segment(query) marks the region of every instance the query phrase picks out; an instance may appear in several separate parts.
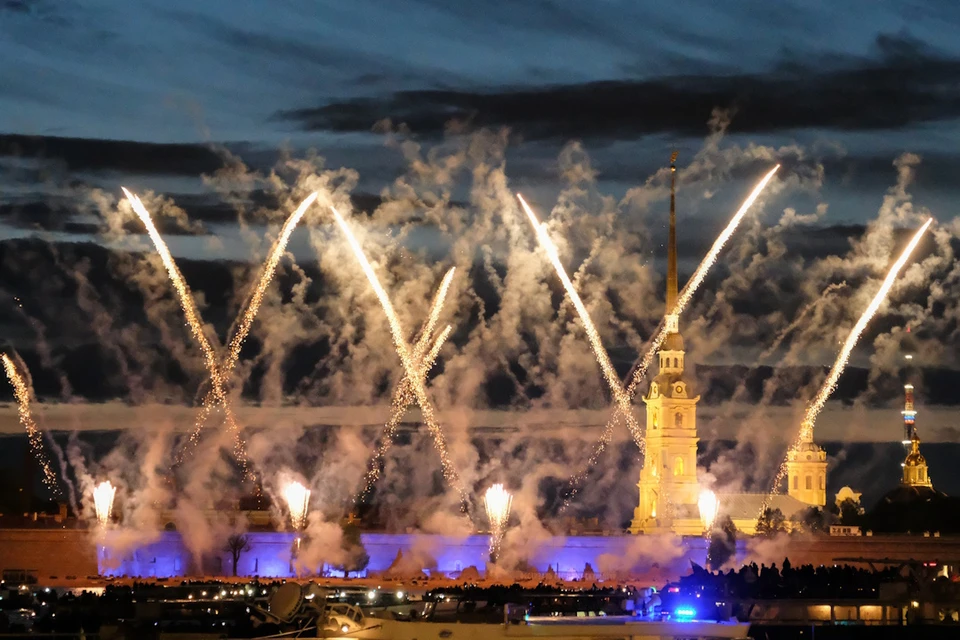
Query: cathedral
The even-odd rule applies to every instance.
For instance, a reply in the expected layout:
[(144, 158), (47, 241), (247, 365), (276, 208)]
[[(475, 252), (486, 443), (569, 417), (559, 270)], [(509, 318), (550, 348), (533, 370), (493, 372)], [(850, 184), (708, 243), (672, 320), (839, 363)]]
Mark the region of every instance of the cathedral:
[[(685, 349), (675, 308), (679, 293), (677, 265), (676, 221), (676, 152), (671, 159), (671, 184), (665, 326), (667, 333), (658, 353), (658, 372), (651, 382), (643, 401), (646, 407), (646, 453), (638, 484), (639, 500), (629, 531), (634, 534), (674, 533), (680, 535), (701, 535), (703, 531), (698, 504), (701, 488), (698, 478), (697, 453), (699, 439), (697, 431), (697, 406), (700, 396), (696, 394), (694, 381), (685, 374)], [(757, 516), (763, 504), (780, 510), (787, 517), (812, 506), (824, 508), (826, 501), (826, 452), (812, 441), (812, 430), (803, 425), (801, 442), (789, 451), (787, 465), (787, 494), (771, 496), (763, 494), (719, 494), (719, 515), (729, 515), (739, 530), (749, 534), (755, 533)]]

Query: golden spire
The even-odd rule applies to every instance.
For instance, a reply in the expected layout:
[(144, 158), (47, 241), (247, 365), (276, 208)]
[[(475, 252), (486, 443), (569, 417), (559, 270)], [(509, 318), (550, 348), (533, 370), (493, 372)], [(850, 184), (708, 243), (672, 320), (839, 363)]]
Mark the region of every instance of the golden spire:
[(676, 160), (679, 152), (674, 151), (671, 156), (671, 193), (668, 250), (668, 263), (666, 305), (666, 315), (672, 314), (677, 301), (678, 295), (677, 255), (676, 238)]

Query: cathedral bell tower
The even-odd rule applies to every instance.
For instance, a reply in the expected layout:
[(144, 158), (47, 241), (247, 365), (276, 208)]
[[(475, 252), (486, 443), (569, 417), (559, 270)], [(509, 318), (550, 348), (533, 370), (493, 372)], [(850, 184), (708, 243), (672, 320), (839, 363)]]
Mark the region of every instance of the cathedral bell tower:
[(826, 506), (826, 470), (827, 466), (826, 453), (820, 446), (813, 442), (813, 427), (811, 423), (805, 421), (801, 426), (801, 434), (800, 441), (788, 451), (786, 469), (787, 467), (788, 494), (802, 502), (812, 506), (821, 507)]
[(678, 295), (675, 186), (677, 152), (671, 156), (671, 191), (665, 326), (667, 333), (659, 351), (659, 370), (643, 400), (646, 405), (646, 455), (639, 482), (639, 505), (635, 510), (630, 532), (634, 534), (672, 532), (683, 535), (700, 535), (703, 529), (698, 510), (699, 486), (697, 479), (697, 451), (696, 406), (700, 396), (693, 394), (692, 385), (684, 374), (684, 345), (675, 311)]

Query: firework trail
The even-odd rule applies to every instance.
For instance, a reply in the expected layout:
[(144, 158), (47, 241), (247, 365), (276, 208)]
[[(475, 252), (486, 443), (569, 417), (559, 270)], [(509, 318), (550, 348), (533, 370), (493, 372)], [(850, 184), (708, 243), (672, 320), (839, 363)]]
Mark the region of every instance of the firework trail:
[[(910, 242), (890, 269), (879, 289), (850, 332), (829, 373), (815, 397), (806, 410), (794, 448), (805, 442), (813, 442), (813, 430), (816, 419), (836, 387), (838, 381), (843, 372), (851, 354), (866, 326), (874, 316), (887, 296), (901, 270), (933, 221), (930, 217), (915, 234)], [(778, 470), (770, 495), (777, 493), (786, 473), (786, 457)], [(761, 515), (767, 504), (765, 503), (761, 508)]]
[(446, 447), (445, 438), (435, 416), (435, 412), (426, 392), (425, 384), (419, 373), (417, 364), (404, 337), (402, 326), (391, 302), (357, 240), (346, 222), (337, 210), (331, 206), (332, 211), (338, 224), (345, 236), (385, 313), (396, 349), (399, 356), (414, 399), (420, 407), (423, 419), (434, 439), (435, 445), (440, 457), (444, 477), (460, 494), (462, 505), (468, 504), (466, 492), (453, 465)]
[(97, 520), (101, 527), (106, 527), (110, 522), (116, 489), (109, 481), (103, 481), (94, 488), (92, 492)]
[(235, 366), (240, 350), (260, 307), (264, 293), (271, 280), (292, 233), (307, 210), (319, 195), (315, 192), (307, 197), (285, 223), (263, 267), (261, 276), (236, 327), (223, 362), (219, 363), (214, 349), (203, 330), (202, 321), (191, 293), (168, 248), (138, 196), (123, 188), (124, 193), (146, 229), (167, 271), (192, 334), (203, 352), (205, 366), (210, 374), (211, 388), (204, 400), (190, 440), (195, 444), (199, 437), (199, 433), (216, 403), (223, 408), (227, 428), (234, 434), (234, 453), (243, 465), (245, 472), (249, 473), (247, 457), (239, 426), (231, 407), (225, 389), (227, 378)]
[(512, 505), (512, 495), (505, 489), (503, 485), (498, 483), (493, 485), (484, 493), (484, 504), (490, 527), (490, 545), (489, 549), (491, 558), (494, 563), (499, 556), (502, 542)]
[(586, 332), (597, 361), (600, 366), (620, 415), (624, 417), (631, 432), (637, 442), (643, 442), (638, 423), (633, 415), (631, 398), (623, 388), (619, 377), (611, 362), (593, 322), (587, 310), (562, 264), (556, 247), (550, 238), (544, 224), (539, 222), (535, 214), (519, 193), (516, 195), (537, 235), (539, 244), (547, 254), (552, 264), (580, 318)]
[(30, 388), (8, 354), (0, 354), (7, 377), (13, 388), (18, 407), (19, 420), (26, 430), (31, 451), (43, 471), (43, 483), (55, 493), (59, 494), (56, 475), (52, 467), (42, 441), (42, 436), (32, 416), (30, 409)]
[[(381, 473), (380, 464), (391, 447), (397, 429), (409, 406), (415, 402), (415, 398), (408, 380), (405, 375), (399, 383), (391, 403), (391, 412), (390, 417), (384, 428), (380, 445), (375, 452), (368, 465), (368, 471), (364, 479), (363, 488), (356, 498), (357, 502), (363, 500), (375, 484)], [(452, 326), (448, 325), (435, 341), (432, 348), (421, 362), (421, 379), (425, 378), (435, 362), (439, 352), (452, 330)]]
[(789, 334), (795, 329), (808, 321), (808, 316), (815, 311), (836, 291), (846, 287), (846, 282), (829, 284), (821, 293), (817, 299), (803, 308), (794, 320), (777, 335), (772, 344), (759, 355), (757, 359), (759, 363), (774, 354)]
[[(675, 306), (669, 315), (680, 315), (685, 308), (715, 262), (725, 244), (736, 230), (744, 217), (780, 167), (779, 163), (765, 175), (749, 194), (731, 220), (715, 241), (711, 248), (678, 296)], [(628, 398), (632, 399), (666, 336), (665, 317), (659, 324), (654, 333), (654, 337), (643, 357), (632, 369), (626, 378), (630, 381), (625, 391)], [(615, 414), (607, 424), (584, 469), (569, 480), (569, 492), (560, 510), (565, 509), (576, 494), (587, 474), (611, 440), (616, 423), (621, 417), (619, 405), (615, 408)], [(632, 433), (636, 444), (642, 453), (646, 447), (641, 433)]]
[[(240, 351), (260, 308), (265, 293), (274, 276), (279, 262), (285, 251), (291, 235), (308, 209), (317, 199), (318, 193), (313, 191), (286, 220), (277, 239), (274, 243), (266, 261), (262, 266), (260, 276), (243, 312), (232, 331), (232, 337), (227, 346), (227, 354), (221, 363), (219, 369), (222, 380), (231, 375), (237, 363)], [(195, 423), (190, 442), (197, 443), (200, 433), (216, 401), (215, 393), (212, 388), (203, 401), (201, 411)]]
[(302, 532), (306, 524), (307, 515), (309, 510), (309, 499), (312, 492), (302, 484), (294, 481), (287, 484), (283, 490), (283, 495), (289, 511), (291, 520), (291, 524), (295, 531)]

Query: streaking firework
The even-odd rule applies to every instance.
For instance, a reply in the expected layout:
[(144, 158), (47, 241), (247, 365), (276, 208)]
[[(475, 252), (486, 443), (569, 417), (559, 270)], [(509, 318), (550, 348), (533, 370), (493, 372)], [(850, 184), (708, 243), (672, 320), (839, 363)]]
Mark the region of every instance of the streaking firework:
[(620, 380), (589, 314), (561, 262), (557, 248), (550, 238), (545, 226), (539, 220), (520, 194), (516, 195), (537, 235), (538, 241), (550, 260), (583, 325), (595, 356), (606, 380), (617, 409), (624, 418), (632, 435), (639, 444), (643, 442), (639, 426), (633, 414), (631, 398), (623, 388)]
[(505, 489), (503, 485), (498, 483), (493, 485), (485, 492), (484, 499), (485, 508), (490, 528), (490, 555), (494, 563), (499, 556), (503, 538), (509, 520), (513, 496)]
[(419, 375), (418, 365), (404, 337), (402, 326), (389, 298), (382, 286), (360, 245), (349, 226), (337, 210), (331, 206), (331, 210), (339, 226), (346, 238), (385, 313), (397, 353), (400, 359), (414, 399), (420, 408), (424, 422), (433, 436), (435, 445), (440, 457), (444, 477), (460, 494), (462, 505), (467, 505), (467, 494), (452, 463), (446, 445), (445, 437), (435, 416), (435, 411), (428, 397), (423, 377)]
[(309, 499), (312, 492), (299, 482), (294, 481), (287, 484), (283, 489), (283, 495), (290, 514), (291, 524), (294, 530), (301, 533), (305, 528), (309, 506)]
[[(888, 272), (879, 289), (848, 335), (827, 377), (822, 384), (815, 397), (806, 410), (794, 448), (805, 442), (812, 442), (815, 421), (825, 404), (836, 388), (837, 383), (845, 368), (851, 354), (865, 328), (886, 298), (896, 279), (912, 253), (933, 221), (930, 217), (916, 233)], [(785, 458), (781, 465), (775, 478), (771, 494), (778, 492), (785, 475), (787, 459)], [(766, 506), (762, 506), (761, 513)]]
[(115, 496), (116, 492), (116, 488), (108, 481), (103, 481), (94, 488), (92, 493), (97, 521), (101, 527), (105, 527), (110, 523)]
[(6, 354), (0, 355), (8, 379), (13, 387), (15, 397), (18, 404), (18, 410), (19, 420), (27, 432), (30, 448), (43, 473), (43, 483), (55, 493), (59, 493), (57, 478), (43, 444), (42, 436), (31, 414), (30, 405), (31, 396), (29, 387), (10, 356)]
[[(309, 208), (317, 199), (318, 193), (314, 192), (303, 200), (296, 210), (287, 218), (278, 237), (273, 245), (266, 261), (262, 267), (260, 276), (242, 314), (236, 323), (227, 347), (227, 353), (219, 368), (219, 372), (223, 381), (230, 376), (235, 368), (243, 345), (252, 327), (267, 288), (271, 282), (293, 232)], [(212, 388), (203, 401), (201, 412), (195, 424), (190, 440), (195, 443), (198, 439), (205, 421), (217, 400)]]
[(228, 429), (234, 436), (234, 453), (247, 472), (247, 458), (238, 423), (232, 411), (225, 388), (229, 377), (236, 365), (237, 358), (262, 302), (263, 297), (293, 231), (309, 207), (317, 198), (317, 192), (308, 196), (287, 220), (272, 248), (257, 284), (236, 326), (223, 362), (219, 362), (214, 348), (204, 332), (201, 318), (189, 289), (168, 248), (138, 196), (123, 188), (125, 195), (143, 224), (161, 259), (173, 285), (191, 333), (203, 352), (204, 362), (210, 376), (211, 388), (204, 401), (190, 441), (196, 443), (203, 425), (216, 403), (222, 407)]
[[(368, 494), (381, 474), (380, 464), (391, 447), (398, 427), (409, 406), (416, 401), (410, 384), (404, 375), (399, 384), (391, 403), (391, 412), (390, 417), (384, 428), (380, 444), (368, 464), (368, 471), (364, 479), (364, 485), (356, 500), (360, 501)], [(436, 339), (432, 348), (421, 362), (422, 379), (424, 380), (438, 357), (439, 352), (452, 330), (451, 326), (447, 325), (444, 330)]]
[[(780, 167), (779, 163), (767, 173), (754, 188), (716, 240), (678, 296), (675, 306), (669, 315), (679, 316), (686, 307), (716, 261), (723, 247), (736, 230), (746, 214)], [(613, 415), (606, 425), (594, 450), (583, 469), (571, 478), (569, 484), (569, 491), (562, 508), (566, 507), (575, 495), (590, 469), (595, 465), (600, 456), (612, 439), (614, 429), (623, 417), (618, 404)], [(627, 376), (629, 382), (626, 389), (627, 396), (632, 400), (638, 389), (667, 334), (666, 322), (662, 320), (655, 331), (653, 339), (644, 355)], [(636, 445), (643, 452), (645, 445), (642, 434), (633, 433)]]

